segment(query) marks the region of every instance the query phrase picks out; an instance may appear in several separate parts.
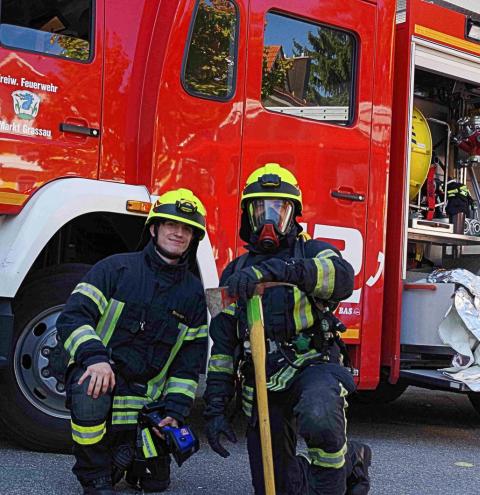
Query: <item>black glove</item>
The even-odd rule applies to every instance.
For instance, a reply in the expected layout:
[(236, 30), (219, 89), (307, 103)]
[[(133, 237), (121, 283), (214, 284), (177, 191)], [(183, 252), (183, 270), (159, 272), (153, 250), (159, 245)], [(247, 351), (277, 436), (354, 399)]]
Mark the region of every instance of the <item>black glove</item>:
[(293, 284), (303, 291), (309, 293), (314, 290), (317, 283), (317, 268), (314, 259), (291, 259), (287, 261), (277, 258), (272, 258), (262, 262), (256, 267), (262, 275), (262, 282), (281, 282)]
[(220, 435), (223, 434), (231, 443), (236, 443), (237, 439), (230, 423), (224, 415), (211, 417), (206, 424), (206, 434), (208, 442), (211, 448), (222, 457), (226, 458), (230, 456), (230, 454), (220, 443)]
[(250, 298), (254, 295), (256, 284), (257, 284), (263, 281), (263, 273), (255, 267), (250, 267), (244, 268), (235, 272), (227, 279), (226, 284), (228, 288), (228, 293), (230, 297), (237, 297), (243, 300)]

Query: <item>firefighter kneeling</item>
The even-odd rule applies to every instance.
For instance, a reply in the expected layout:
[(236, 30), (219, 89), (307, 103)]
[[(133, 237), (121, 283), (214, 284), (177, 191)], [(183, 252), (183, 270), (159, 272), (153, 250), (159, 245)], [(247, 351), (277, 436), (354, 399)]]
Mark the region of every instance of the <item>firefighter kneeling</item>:
[(200, 372), (204, 366), (207, 348), (207, 311), (202, 284), (188, 268), (195, 259), (199, 241), (205, 234), (205, 208), (190, 190), (180, 189), (162, 194), (152, 207), (146, 223), (146, 233), (152, 237), (142, 252), (114, 255), (96, 264), (74, 290), (57, 322), (59, 338), (71, 358), (67, 379), (67, 405), (71, 412), (71, 423), (76, 461), (73, 470), (87, 495), (114, 495), (113, 484), (121, 479), (126, 472), (126, 481), (148, 492), (164, 491), (170, 484), (170, 451), (181, 462), (197, 448), (189, 430), (182, 428), (192, 406)]
[[(326, 494), (331, 495), (364, 495), (369, 489), (368, 467), (371, 456), (370, 447), (346, 440), (345, 397), (356, 389), (351, 372), (345, 365), (341, 350), (346, 348), (337, 333), (343, 327), (331, 312), (337, 302), (350, 296), (353, 289), (354, 272), (351, 266), (332, 245), (316, 240), (307, 240), (300, 234), (302, 229), (296, 219), (303, 209), (301, 192), (292, 173), (276, 164), (267, 164), (251, 174), (243, 191), (241, 202), (242, 210), (240, 236), (247, 244), (248, 253), (229, 264), (222, 275), (220, 285), (228, 286), (230, 295), (239, 299), (212, 320), (210, 332), (213, 342), (207, 377), (206, 402), (207, 437), (212, 449), (225, 458), (230, 454), (219, 443), (222, 434), (232, 441), (237, 441), (226, 416), (226, 406), (234, 394), (234, 377), (239, 367), (242, 381), (242, 409), (250, 419), (247, 432), (247, 445), (255, 495), (265, 494), (259, 428), (255, 402), (254, 373), (250, 347), (245, 301), (253, 295), (256, 285), (261, 282), (283, 282), (291, 284), (267, 288), (262, 298), (267, 355), (267, 381), (276, 495)], [(309, 455), (296, 455), (297, 432), (305, 439)]]

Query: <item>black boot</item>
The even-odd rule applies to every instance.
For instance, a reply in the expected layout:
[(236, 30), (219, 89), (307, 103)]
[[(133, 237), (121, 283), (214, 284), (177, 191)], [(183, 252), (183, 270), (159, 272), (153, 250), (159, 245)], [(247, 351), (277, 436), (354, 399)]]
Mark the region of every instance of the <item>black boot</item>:
[(84, 489), (84, 495), (115, 495), (115, 491), (113, 489), (112, 482), (110, 477), (102, 477), (91, 481), (83, 485)]
[(347, 479), (347, 488), (346, 495), (365, 495), (369, 492), (370, 486), (370, 479), (368, 469), (371, 464), (372, 452), (369, 446), (355, 441), (348, 442), (347, 463), (348, 468)]
[(148, 493), (165, 491), (170, 486), (170, 464), (171, 460), (169, 455), (163, 455), (147, 460), (146, 471), (144, 475), (140, 479), (140, 485), (144, 492)]

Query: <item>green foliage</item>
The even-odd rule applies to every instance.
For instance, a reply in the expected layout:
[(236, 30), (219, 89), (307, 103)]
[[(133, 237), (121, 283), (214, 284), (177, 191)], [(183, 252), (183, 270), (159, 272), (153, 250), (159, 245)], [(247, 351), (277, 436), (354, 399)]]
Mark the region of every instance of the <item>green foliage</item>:
[(234, 48), (236, 16), (235, 8), (229, 0), (202, 0), (199, 5), (187, 61), (187, 65), (185, 78), (187, 83), (194, 91), (204, 94), (216, 96), (227, 96), (231, 89), (234, 61)]
[(349, 104), (349, 96), (352, 77), (352, 64), (353, 50), (352, 37), (345, 33), (326, 28), (318, 28), (315, 34), (311, 30), (308, 34), (308, 46), (304, 46), (294, 40), (293, 52), (295, 56), (309, 56), (311, 61), (307, 98), (312, 104), (322, 106), (345, 106)]
[(89, 56), (89, 42), (83, 39), (66, 36), (55, 34), (53, 34), (50, 39), (51, 45), (56, 44), (62, 48), (60, 55), (65, 57), (74, 59), (79, 60), (88, 60)]
[(269, 95), (273, 94), (275, 88), (286, 90), (288, 71), (293, 67), (293, 61), (291, 60), (278, 57), (269, 70), (268, 65), (268, 58), (267, 60), (269, 46), (264, 47), (262, 68), (262, 83), (261, 96), (264, 101)]

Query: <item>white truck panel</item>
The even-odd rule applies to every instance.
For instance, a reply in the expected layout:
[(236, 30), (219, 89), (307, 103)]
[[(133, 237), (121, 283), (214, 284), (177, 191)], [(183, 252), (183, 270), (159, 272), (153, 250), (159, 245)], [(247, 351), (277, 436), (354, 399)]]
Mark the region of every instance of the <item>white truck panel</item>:
[[(126, 210), (126, 200), (153, 201), (146, 187), (79, 178), (65, 178), (48, 183), (35, 193), (18, 215), (0, 217), (0, 297), (10, 298), (14, 297), (23, 280), (40, 252), (58, 230), (71, 220), (85, 214), (97, 212), (106, 212), (133, 215)], [(201, 275), (206, 287), (218, 287), (218, 275), (210, 241), (207, 235), (200, 245), (198, 255)]]

